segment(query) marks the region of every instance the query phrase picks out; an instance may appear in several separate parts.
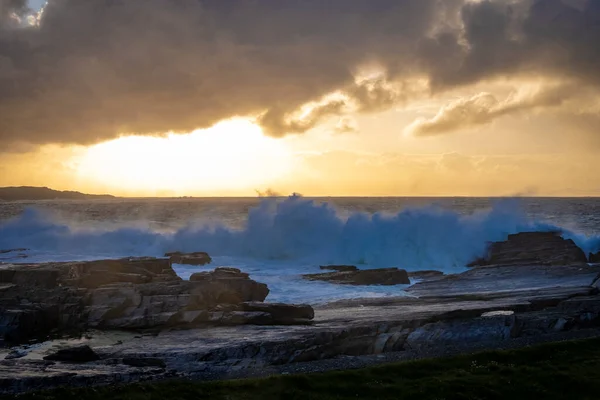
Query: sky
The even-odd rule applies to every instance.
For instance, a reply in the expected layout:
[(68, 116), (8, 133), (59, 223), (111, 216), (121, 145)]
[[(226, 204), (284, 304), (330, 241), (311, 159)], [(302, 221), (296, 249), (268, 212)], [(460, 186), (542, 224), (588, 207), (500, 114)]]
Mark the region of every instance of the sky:
[(600, 196), (597, 154), (600, 141), (600, 0), (311, 0), (0, 0), (0, 186), (48, 186), (56, 189), (133, 196), (249, 196), (268, 191), (319, 196)]

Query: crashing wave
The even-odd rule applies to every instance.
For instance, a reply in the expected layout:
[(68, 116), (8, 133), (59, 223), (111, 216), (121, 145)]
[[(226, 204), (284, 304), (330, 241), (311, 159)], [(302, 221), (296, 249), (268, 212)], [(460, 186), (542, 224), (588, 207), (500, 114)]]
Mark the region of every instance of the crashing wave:
[[(31, 207), (19, 216), (0, 224), (0, 248), (26, 247), (35, 251), (58, 252), (74, 255), (129, 256), (160, 256), (170, 250), (193, 251), (207, 251), (212, 255), (251, 258), (257, 260), (273, 260), (330, 263), (365, 264), (371, 266), (395, 266), (411, 270), (422, 269), (447, 270), (464, 265), (484, 253), (487, 242), (505, 240), (509, 234), (524, 231), (557, 230), (556, 226), (528, 219), (521, 209), (517, 199), (500, 200), (492, 208), (465, 215), (435, 206), (405, 209), (394, 214), (374, 213), (355, 213), (344, 216), (332, 205), (294, 195), (287, 198), (263, 198), (258, 206), (250, 210), (244, 228), (237, 229), (221, 224), (204, 224), (195, 220), (172, 232), (160, 232), (138, 224), (114, 227), (83, 225), (61, 221), (56, 216)], [(565, 231), (563, 236), (572, 238), (587, 252), (600, 248), (600, 239)]]

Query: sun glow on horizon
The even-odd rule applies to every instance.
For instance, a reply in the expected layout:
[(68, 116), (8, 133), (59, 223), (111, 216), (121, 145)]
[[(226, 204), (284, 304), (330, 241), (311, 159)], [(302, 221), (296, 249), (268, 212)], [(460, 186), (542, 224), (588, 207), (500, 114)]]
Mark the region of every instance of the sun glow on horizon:
[(291, 168), (291, 154), (284, 140), (264, 136), (260, 127), (247, 119), (233, 119), (221, 122), (210, 128), (194, 131), (189, 134), (178, 134), (170, 133), (163, 137), (128, 136), (102, 143), (89, 147), (77, 163), (77, 172), (80, 177), (122, 189), (152, 192), (157, 190), (174, 192), (180, 195), (197, 192), (225, 190), (253, 189), (264, 186), (288, 173)]

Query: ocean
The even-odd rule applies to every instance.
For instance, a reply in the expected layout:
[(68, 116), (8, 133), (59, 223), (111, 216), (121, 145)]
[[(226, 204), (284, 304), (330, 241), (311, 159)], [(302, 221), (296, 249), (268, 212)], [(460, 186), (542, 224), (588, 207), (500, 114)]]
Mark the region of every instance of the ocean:
[(454, 273), (464, 271), (468, 262), (484, 253), (487, 242), (505, 239), (508, 234), (522, 231), (559, 229), (587, 252), (600, 250), (600, 198), (414, 198), (398, 197), (376, 198), (310, 198), (291, 196), (284, 198), (190, 198), (168, 199), (119, 199), (84, 201), (40, 201), (0, 202), (0, 249), (27, 248), (24, 252), (0, 254), (0, 262), (13, 263), (102, 259), (132, 256), (161, 256), (168, 251), (207, 251), (213, 258), (213, 264), (203, 267), (174, 265), (176, 272), (185, 279), (195, 272), (222, 266), (233, 266), (249, 273), (252, 278), (268, 284), (271, 291), (266, 300), (314, 304), (349, 298), (405, 295), (403, 286), (350, 287), (302, 280), (301, 274), (318, 272), (320, 264), (354, 264), (361, 268), (398, 267), (411, 271), (433, 269)]

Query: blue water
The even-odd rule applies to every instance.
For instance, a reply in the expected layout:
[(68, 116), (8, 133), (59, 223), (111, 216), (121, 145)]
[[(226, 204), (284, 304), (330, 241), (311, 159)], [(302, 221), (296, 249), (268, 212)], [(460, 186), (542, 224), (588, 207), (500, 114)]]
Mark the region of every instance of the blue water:
[[(401, 295), (402, 287), (381, 287), (351, 288), (301, 280), (300, 274), (318, 271), (319, 265), (334, 263), (354, 264), (366, 268), (397, 266), (409, 270), (435, 269), (450, 273), (461, 272), (467, 263), (484, 252), (487, 242), (505, 239), (508, 234), (521, 231), (562, 229), (565, 237), (573, 238), (586, 252), (600, 250), (600, 200), (588, 198), (529, 198), (507, 199), (469, 198), (342, 198), (312, 199), (293, 196), (286, 198), (170, 199), (127, 199), (84, 201), (56, 201), (0, 203), (0, 249), (27, 247), (26, 258), (16, 258), (14, 254), (2, 255), (4, 263), (77, 260), (132, 256), (161, 256), (167, 251), (208, 251), (215, 260), (211, 266), (236, 266), (250, 273), (252, 277), (270, 285), (270, 301), (327, 301), (342, 298)], [(178, 274), (184, 278), (201, 268), (175, 265)]]

